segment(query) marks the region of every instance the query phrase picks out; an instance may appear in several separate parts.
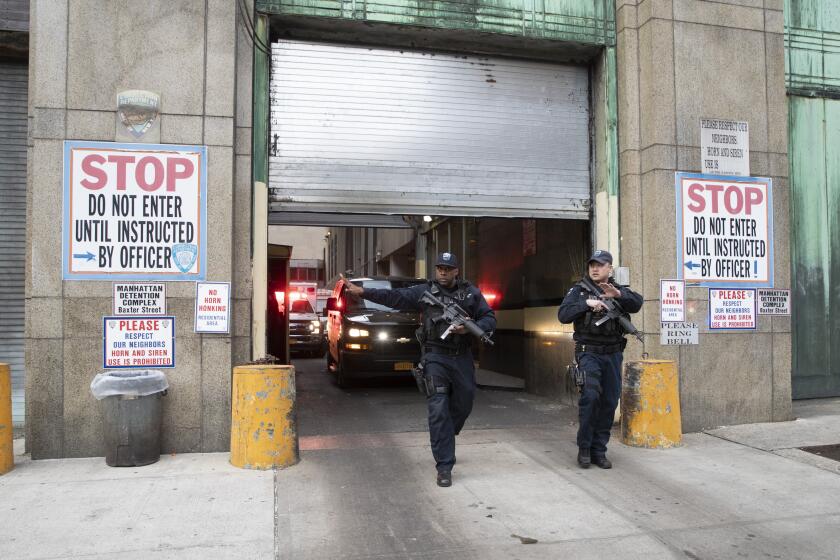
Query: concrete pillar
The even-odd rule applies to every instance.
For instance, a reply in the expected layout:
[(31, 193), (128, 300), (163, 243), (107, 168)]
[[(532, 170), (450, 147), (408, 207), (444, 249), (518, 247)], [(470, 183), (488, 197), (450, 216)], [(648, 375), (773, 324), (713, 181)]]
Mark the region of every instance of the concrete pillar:
[(707, 117), (749, 121), (751, 174), (774, 179), (775, 275), (777, 289), (790, 287), (789, 217), (782, 1), (742, 3), (698, 0), (617, 0), (617, 52), (622, 265), (631, 267), (631, 285), (643, 294), (646, 304), (634, 323), (648, 335), (644, 346), (631, 340), (626, 356), (631, 360), (646, 352), (653, 358), (675, 361), (679, 368), (683, 431), (695, 431), (711, 426), (790, 419), (791, 413), (790, 317), (759, 316), (757, 330), (741, 333), (708, 331), (708, 291), (704, 288), (687, 288), (686, 319), (700, 326), (699, 346), (660, 346), (659, 341), (659, 279), (677, 278), (674, 171), (701, 172), (699, 119)]

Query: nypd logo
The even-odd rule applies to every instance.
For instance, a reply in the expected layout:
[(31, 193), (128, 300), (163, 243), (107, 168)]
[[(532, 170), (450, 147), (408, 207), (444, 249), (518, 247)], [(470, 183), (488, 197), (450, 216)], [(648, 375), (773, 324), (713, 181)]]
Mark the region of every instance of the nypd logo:
[(150, 129), (159, 113), (160, 107), (160, 96), (150, 91), (136, 90), (128, 90), (118, 94), (117, 105), (118, 114), (120, 121), (129, 133), (135, 138), (139, 138)]

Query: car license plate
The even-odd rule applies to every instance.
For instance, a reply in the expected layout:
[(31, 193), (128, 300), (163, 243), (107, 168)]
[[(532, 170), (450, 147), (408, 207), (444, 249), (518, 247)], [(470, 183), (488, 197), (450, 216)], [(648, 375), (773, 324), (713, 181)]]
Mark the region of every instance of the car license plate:
[(394, 370), (397, 371), (409, 371), (414, 368), (413, 367), (413, 363), (411, 362), (398, 362), (394, 363)]

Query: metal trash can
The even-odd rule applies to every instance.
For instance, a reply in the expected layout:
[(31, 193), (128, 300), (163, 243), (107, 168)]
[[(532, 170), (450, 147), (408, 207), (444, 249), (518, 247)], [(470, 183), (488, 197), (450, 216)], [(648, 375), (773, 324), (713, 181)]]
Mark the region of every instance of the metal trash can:
[(159, 460), (161, 447), (160, 438), (162, 410), (162, 399), (168, 388), (168, 382), (163, 372), (156, 370), (133, 370), (129, 371), (107, 372), (98, 374), (91, 383), (91, 391), (100, 403), (103, 420), (106, 464), (110, 466), (141, 466), (154, 463)]

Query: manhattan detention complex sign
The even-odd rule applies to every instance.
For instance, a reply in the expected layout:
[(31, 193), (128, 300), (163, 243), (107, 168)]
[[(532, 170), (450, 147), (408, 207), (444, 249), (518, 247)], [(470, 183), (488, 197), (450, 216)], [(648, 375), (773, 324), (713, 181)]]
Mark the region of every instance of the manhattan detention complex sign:
[(689, 286), (724, 287), (773, 287), (772, 181), (768, 178), (740, 177), (694, 174), (677, 172), (675, 176), (678, 275)]
[(206, 267), (206, 147), (169, 145), (66, 141), (64, 145), (64, 185), (62, 247), (63, 253), (63, 278), (67, 280), (204, 280)]
[(103, 318), (104, 329), (103, 342), (103, 367), (107, 369), (160, 367), (167, 368), (175, 367), (175, 318), (171, 316), (137, 316), (107, 317)]
[(114, 315), (165, 315), (166, 292), (164, 283), (115, 283), (113, 287), (114, 291)]

